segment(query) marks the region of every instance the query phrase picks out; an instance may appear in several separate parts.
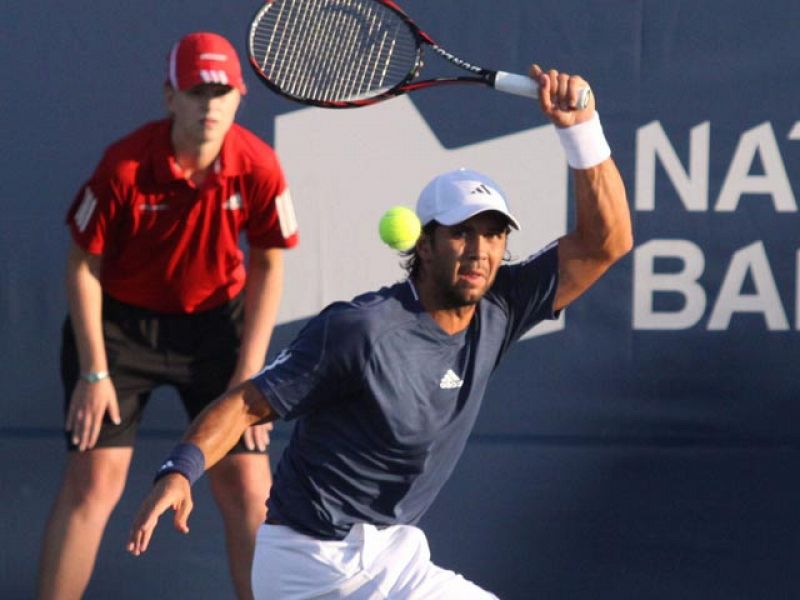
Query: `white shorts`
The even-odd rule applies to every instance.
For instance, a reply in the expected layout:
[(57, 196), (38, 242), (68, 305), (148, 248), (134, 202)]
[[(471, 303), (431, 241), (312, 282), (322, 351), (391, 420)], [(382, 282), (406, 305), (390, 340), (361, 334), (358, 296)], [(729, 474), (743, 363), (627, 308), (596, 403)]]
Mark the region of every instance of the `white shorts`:
[(486, 600), (498, 598), (453, 572), (438, 567), (430, 561), (430, 550), (424, 533), (416, 527), (399, 525), (381, 529), (365, 524), (356, 524), (344, 540), (321, 540), (301, 534), (285, 526), (266, 524), (258, 530), (252, 573), (252, 586), (256, 600), (344, 599), (363, 600), (420, 600), (425, 599)]

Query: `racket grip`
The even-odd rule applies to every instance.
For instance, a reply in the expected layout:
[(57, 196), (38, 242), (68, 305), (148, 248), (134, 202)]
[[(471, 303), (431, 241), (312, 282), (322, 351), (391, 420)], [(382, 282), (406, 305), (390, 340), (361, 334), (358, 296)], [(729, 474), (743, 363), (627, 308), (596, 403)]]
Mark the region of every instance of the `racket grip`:
[[(538, 86), (534, 80), (529, 77), (502, 71), (498, 71), (495, 75), (493, 85), (495, 89), (504, 92), (536, 99), (538, 96)], [(590, 87), (584, 87), (579, 91), (578, 104), (578, 109), (584, 109), (588, 105), (591, 92)]]

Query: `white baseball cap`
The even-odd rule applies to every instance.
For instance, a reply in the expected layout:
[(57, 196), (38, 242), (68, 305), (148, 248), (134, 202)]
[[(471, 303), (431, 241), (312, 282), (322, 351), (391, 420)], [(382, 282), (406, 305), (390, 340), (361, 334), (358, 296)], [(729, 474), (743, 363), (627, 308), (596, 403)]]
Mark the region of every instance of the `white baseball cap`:
[(519, 230), (520, 226), (517, 220), (509, 211), (505, 195), (496, 183), (487, 176), (473, 170), (463, 168), (445, 173), (438, 176), (425, 186), (417, 201), (416, 212), (423, 226), (434, 220), (443, 225), (448, 226), (460, 223), (482, 212), (495, 211), (502, 213), (508, 220), (511, 226)]

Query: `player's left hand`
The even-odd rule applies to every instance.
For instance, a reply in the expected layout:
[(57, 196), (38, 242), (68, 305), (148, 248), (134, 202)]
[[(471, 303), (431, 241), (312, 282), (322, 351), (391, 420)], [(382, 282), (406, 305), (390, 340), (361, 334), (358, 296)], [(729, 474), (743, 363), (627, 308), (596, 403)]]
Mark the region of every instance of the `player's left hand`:
[(592, 118), (595, 110), (595, 101), (594, 94), (590, 92), (587, 106), (583, 109), (578, 109), (577, 104), (580, 90), (590, 86), (581, 76), (562, 73), (554, 69), (544, 72), (539, 65), (533, 64), (529, 71), (529, 76), (539, 83), (539, 101), (542, 112), (549, 117), (557, 127), (565, 128), (587, 121)]
[(267, 450), (270, 442), (270, 432), (274, 424), (270, 423), (264, 423), (266, 424), (253, 425), (246, 430), (242, 437), (244, 443), (247, 449), (251, 451), (257, 450), (262, 452)]
[(193, 508), (193, 503), (189, 481), (182, 475), (175, 473), (171, 473), (158, 480), (138, 511), (130, 531), (127, 550), (136, 556), (146, 551), (160, 516), (170, 507), (175, 511), (174, 522), (175, 529), (183, 533), (189, 533), (188, 518)]

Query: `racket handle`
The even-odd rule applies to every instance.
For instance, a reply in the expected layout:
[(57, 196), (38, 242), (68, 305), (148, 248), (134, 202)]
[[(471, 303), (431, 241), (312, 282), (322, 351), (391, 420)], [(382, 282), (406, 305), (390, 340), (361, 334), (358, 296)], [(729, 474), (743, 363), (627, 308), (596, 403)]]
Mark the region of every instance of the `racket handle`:
[[(535, 81), (529, 77), (502, 71), (498, 71), (495, 75), (493, 85), (495, 89), (504, 92), (536, 99), (538, 96), (538, 87)], [(584, 109), (588, 105), (591, 92), (590, 87), (584, 87), (579, 91), (578, 104), (578, 109)]]

